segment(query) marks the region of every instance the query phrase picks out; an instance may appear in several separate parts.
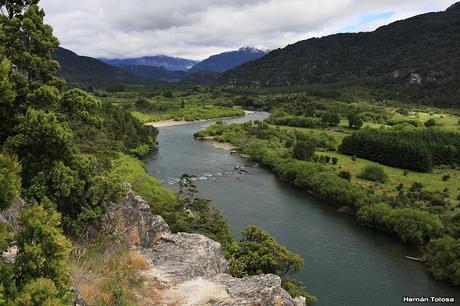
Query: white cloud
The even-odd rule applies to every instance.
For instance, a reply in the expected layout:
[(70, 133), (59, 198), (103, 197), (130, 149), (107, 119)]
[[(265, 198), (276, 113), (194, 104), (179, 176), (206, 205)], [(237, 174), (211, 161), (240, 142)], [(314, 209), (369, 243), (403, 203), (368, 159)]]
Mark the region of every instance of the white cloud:
[[(320, 1), (298, 0), (80, 0), (43, 0), (39, 3), (47, 13), (46, 21), (54, 27), (55, 35), (60, 39), (62, 46), (84, 55), (99, 57), (132, 57), (161, 54), (197, 59), (202, 59), (212, 54), (237, 48), (244, 45), (270, 49), (278, 48), (310, 37), (328, 35), (357, 24), (359, 30), (372, 30), (381, 25), (421, 13), (435, 10), (444, 10), (456, 0), (324, 0)], [(371, 21), (365, 24), (360, 24), (361, 17), (367, 14), (376, 14), (387, 11), (395, 12), (391, 17)]]

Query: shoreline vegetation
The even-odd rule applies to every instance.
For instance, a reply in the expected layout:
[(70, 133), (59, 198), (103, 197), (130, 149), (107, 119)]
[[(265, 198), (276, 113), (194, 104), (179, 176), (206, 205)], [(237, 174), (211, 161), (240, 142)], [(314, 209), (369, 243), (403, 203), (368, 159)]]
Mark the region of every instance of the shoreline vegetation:
[[(194, 137), (201, 140), (233, 144), (243, 154), (269, 168), (278, 177), (318, 198), (339, 205), (340, 209), (353, 213), (360, 222), (370, 227), (393, 234), (406, 243), (417, 247), (433, 275), (437, 279), (447, 280), (456, 285), (460, 284), (459, 270), (460, 258), (458, 251), (460, 244), (460, 223), (458, 203), (460, 199), (458, 181), (459, 173), (454, 164), (443, 168), (438, 166), (431, 176), (430, 181), (441, 181), (433, 186), (452, 186), (443, 190), (429, 189), (417, 181), (417, 173), (402, 169), (397, 170), (401, 173), (395, 176), (397, 169), (338, 152), (340, 142), (354, 134), (353, 130), (339, 138), (328, 135), (326, 128), (328, 124), (314, 118), (308, 119), (317, 125), (313, 131), (308, 128), (287, 128), (256, 121), (240, 124), (226, 124), (218, 122), (195, 134)], [(437, 133), (452, 134), (456, 127), (436, 129)], [(430, 131), (430, 127), (412, 127), (418, 131)], [(340, 124), (341, 119), (331, 115), (328, 119)], [(452, 153), (450, 162), (458, 160), (456, 154)], [(443, 169), (450, 174), (437, 175)], [(363, 167), (358, 171), (351, 168), (359, 165)], [(456, 152), (454, 143), (448, 150)], [(276, 112), (267, 120), (277, 116)], [(385, 172), (391, 170), (391, 177)], [(413, 128), (406, 127), (407, 132)], [(453, 183), (448, 182), (453, 178)]]
[(199, 122), (206, 122), (218, 119), (227, 119), (235, 117), (246, 116), (246, 115), (254, 113), (254, 111), (243, 110), (245, 114), (234, 115), (236, 116), (217, 117), (206, 119), (195, 120), (191, 121), (179, 120), (170, 119), (150, 122), (146, 122), (145, 125), (150, 126), (157, 128), (165, 127), (182, 125), (191, 124)]

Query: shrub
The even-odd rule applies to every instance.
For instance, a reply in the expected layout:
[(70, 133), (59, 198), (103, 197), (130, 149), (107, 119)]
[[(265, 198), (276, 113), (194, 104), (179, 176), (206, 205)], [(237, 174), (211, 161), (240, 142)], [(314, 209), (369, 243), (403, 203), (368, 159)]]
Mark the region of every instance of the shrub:
[(348, 181), (350, 181), (352, 177), (351, 173), (348, 171), (342, 170), (344, 171), (340, 171), (338, 174), (339, 177), (344, 179)]
[(388, 179), (388, 175), (387, 175), (382, 167), (373, 165), (370, 165), (365, 167), (358, 177), (366, 180), (378, 182), (384, 182)]
[(297, 141), (297, 142), (294, 147), (293, 154), (296, 159), (301, 160), (310, 160), (314, 157), (316, 148), (315, 144), (309, 141)]
[(460, 239), (456, 239), (451, 237), (445, 237), (431, 241), (428, 246), (427, 261), (430, 266), (430, 270), (436, 279), (443, 279), (450, 280), (455, 285), (460, 285)]
[(6, 208), (18, 197), (20, 193), (21, 183), (21, 176), (20, 178), (21, 167), (14, 157), (4, 154), (0, 154), (0, 210)]
[(431, 118), (424, 123), (425, 127), (430, 127), (437, 126), (438, 124), (438, 123), (435, 119)]

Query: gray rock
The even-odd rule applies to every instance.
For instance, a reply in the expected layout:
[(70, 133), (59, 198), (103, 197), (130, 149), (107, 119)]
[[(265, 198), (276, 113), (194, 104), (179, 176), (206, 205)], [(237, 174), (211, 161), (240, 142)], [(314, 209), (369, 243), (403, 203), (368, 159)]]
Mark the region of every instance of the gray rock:
[(142, 251), (151, 262), (154, 267), (161, 267), (162, 272), (166, 273), (169, 279), (175, 282), (181, 282), (198, 277), (212, 277), (228, 271), (228, 265), (222, 253), (220, 244), (202, 235), (197, 234), (180, 233), (176, 234), (164, 234), (158, 242), (152, 248)]
[(412, 85), (421, 85), (422, 81), (422, 76), (419, 74), (415, 73), (411, 73), (409, 77), (409, 83)]
[(222, 274), (212, 278), (212, 281), (224, 286), (229, 294), (228, 298), (220, 300), (217, 300), (211, 304), (220, 306), (227, 305), (283, 305), (290, 306), (305, 305), (305, 301), (293, 299), (281, 286), (281, 280), (279, 276), (270, 274), (266, 275), (260, 275), (243, 278), (236, 278), (226, 274)]
[(8, 208), (7, 209), (0, 212), (0, 222), (9, 224), (14, 232), (18, 232), (20, 228), (19, 229), (19, 225), (18, 220), (21, 213), (21, 212), (26, 205), (25, 201), (21, 198), (19, 198), (19, 199), (12, 203), (12, 205)]
[(117, 229), (123, 233), (128, 243), (132, 245), (147, 248), (151, 247), (155, 241), (159, 239), (162, 235), (171, 233), (169, 226), (161, 216), (153, 215), (148, 204), (142, 197), (134, 195), (130, 189), (126, 197), (125, 197), (120, 205), (113, 204), (108, 208), (107, 212), (103, 218), (103, 223), (106, 231), (111, 232)]

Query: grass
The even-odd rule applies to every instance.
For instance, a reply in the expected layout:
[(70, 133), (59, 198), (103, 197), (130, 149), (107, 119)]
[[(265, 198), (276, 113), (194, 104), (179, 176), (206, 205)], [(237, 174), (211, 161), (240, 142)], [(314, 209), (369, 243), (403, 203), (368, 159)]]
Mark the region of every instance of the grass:
[(106, 241), (103, 243), (99, 242), (92, 244), (76, 247), (73, 252), (71, 263), (71, 269), (72, 277), (78, 288), (82, 297), (88, 305), (137, 305), (140, 296), (144, 296), (147, 284), (144, 281), (142, 274), (144, 270), (148, 269), (149, 265), (146, 260), (141, 254), (130, 250), (128, 246), (118, 244)]
[[(326, 155), (338, 158), (338, 162), (336, 166), (331, 165), (327, 166), (337, 171), (346, 170), (353, 174), (352, 182), (361, 186), (374, 189), (377, 193), (396, 193), (395, 188), (401, 183), (408, 187), (417, 182), (422, 183), (428, 191), (442, 191), (448, 187), (450, 198), (456, 200), (460, 193), (460, 172), (458, 169), (442, 168), (435, 168), (432, 173), (409, 172), (405, 177), (403, 169), (388, 166), (364, 159), (358, 157), (354, 162), (351, 156), (345, 155), (338, 152), (318, 152), (319, 155)], [(365, 167), (370, 165), (377, 165), (383, 168), (389, 179), (384, 183), (377, 184), (365, 180), (359, 179), (358, 176)], [(450, 179), (443, 182), (443, 175), (450, 174)]]
[(114, 173), (120, 176), (125, 181), (130, 183), (135, 193), (140, 195), (146, 199), (151, 205), (173, 203), (175, 200), (175, 194), (170, 190), (164, 187), (159, 180), (149, 175), (146, 171), (143, 162), (133, 157), (120, 153), (118, 157), (113, 162)]

